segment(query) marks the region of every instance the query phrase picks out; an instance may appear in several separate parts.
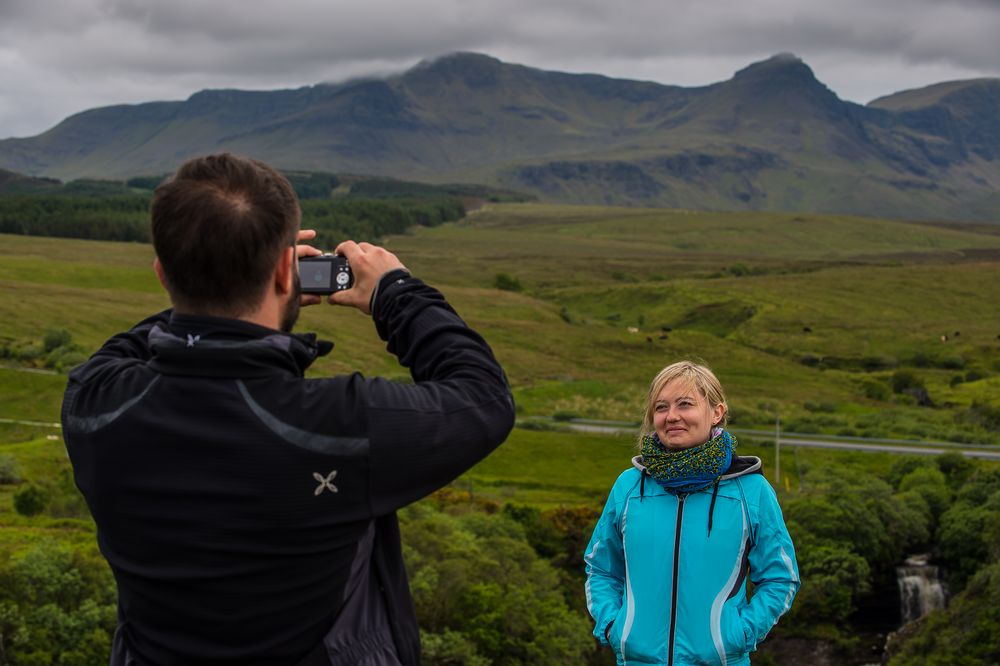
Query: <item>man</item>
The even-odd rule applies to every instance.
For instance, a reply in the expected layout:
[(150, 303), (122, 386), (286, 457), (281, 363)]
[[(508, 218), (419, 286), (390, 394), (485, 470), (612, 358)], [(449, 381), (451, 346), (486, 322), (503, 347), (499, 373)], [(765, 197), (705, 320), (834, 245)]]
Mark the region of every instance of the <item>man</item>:
[(119, 624), (112, 650), (112, 664), (418, 664), (419, 636), (402, 560), (395, 510), (452, 481), (503, 441), (513, 424), (513, 402), (505, 376), (486, 343), (458, 317), (440, 293), (411, 276), (395, 256), (382, 248), (346, 241), (335, 249), (349, 260), (356, 284), (328, 300), (371, 314), (378, 334), (414, 377), (411, 385), (358, 375), (304, 380), (304, 369), (333, 346), (310, 335), (291, 335), (300, 304), (320, 303), (319, 296), (300, 297), (296, 260), (319, 251), (295, 241), (314, 237), (314, 232), (299, 231), (300, 209), (287, 179), (260, 162), (222, 154), (191, 160), (154, 193), (151, 216), (156, 271), (174, 306), (108, 341), (88, 362), (71, 373), (63, 405), (64, 432), (77, 483), (97, 523), (97, 538), (118, 582)]

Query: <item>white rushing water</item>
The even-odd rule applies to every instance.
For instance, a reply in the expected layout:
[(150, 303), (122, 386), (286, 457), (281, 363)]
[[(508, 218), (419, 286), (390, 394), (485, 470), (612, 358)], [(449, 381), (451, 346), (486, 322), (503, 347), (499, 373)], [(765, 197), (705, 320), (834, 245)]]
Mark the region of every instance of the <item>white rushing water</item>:
[(938, 567), (927, 564), (929, 557), (925, 555), (916, 555), (907, 559), (905, 565), (897, 568), (897, 580), (900, 592), (901, 616), (903, 624), (917, 619), (936, 609), (944, 608), (946, 601), (946, 591), (938, 576)]

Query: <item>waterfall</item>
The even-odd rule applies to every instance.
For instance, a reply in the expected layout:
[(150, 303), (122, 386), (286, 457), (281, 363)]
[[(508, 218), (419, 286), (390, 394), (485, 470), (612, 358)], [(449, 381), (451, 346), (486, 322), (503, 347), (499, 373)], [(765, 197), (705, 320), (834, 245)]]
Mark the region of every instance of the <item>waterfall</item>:
[(897, 567), (897, 580), (900, 592), (901, 614), (902, 624), (915, 620), (934, 610), (945, 607), (946, 595), (945, 588), (938, 578), (938, 568), (928, 564), (929, 555), (915, 555), (908, 558), (903, 566)]

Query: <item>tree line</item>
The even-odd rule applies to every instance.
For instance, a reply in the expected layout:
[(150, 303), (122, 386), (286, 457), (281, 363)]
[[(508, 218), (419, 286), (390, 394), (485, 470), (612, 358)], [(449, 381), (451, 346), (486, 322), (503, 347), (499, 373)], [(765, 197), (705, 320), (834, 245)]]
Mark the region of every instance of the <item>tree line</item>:
[[(414, 226), (432, 226), (465, 217), (465, 198), (488, 195), (493, 191), (479, 186), (438, 186), (385, 179), (363, 179), (346, 186), (335, 173), (290, 171), (284, 172), (300, 201), (304, 228), (315, 228), (318, 233), (317, 244), (330, 248), (346, 238), (376, 241), (388, 234), (399, 234)], [(129, 242), (149, 243), (149, 207), (153, 191), (167, 176), (136, 176), (124, 182), (84, 179), (63, 183), (46, 181), (43, 189), (0, 189), (0, 233)]]
[[(150, 242), (149, 217), (150, 196), (137, 194), (95, 197), (68, 195), (23, 195), (0, 196), (0, 233), (146, 243)], [(399, 234), (414, 226), (432, 226), (464, 217), (465, 209), (461, 199), (445, 196), (425, 198), (369, 199), (350, 197), (334, 199), (305, 199), (301, 201), (304, 228), (315, 228), (318, 233), (317, 243), (329, 248), (346, 238), (377, 240), (389, 234)]]

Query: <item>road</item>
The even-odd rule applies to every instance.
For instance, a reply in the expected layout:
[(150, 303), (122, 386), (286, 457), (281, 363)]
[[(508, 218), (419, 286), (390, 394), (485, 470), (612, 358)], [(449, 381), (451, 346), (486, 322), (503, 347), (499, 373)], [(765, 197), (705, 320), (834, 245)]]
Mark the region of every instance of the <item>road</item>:
[[(817, 439), (799, 436), (791, 437), (781, 436), (781, 447), (797, 446), (846, 450), (855, 450), (916, 455), (938, 455), (948, 452), (957, 452), (967, 457), (1000, 461), (1000, 447), (993, 447), (986, 445), (964, 445), (957, 443), (912, 444), (898, 441), (882, 440), (858, 441), (862, 438), (851, 438), (855, 441), (848, 441), (833, 439)], [(578, 431), (599, 433), (635, 435), (636, 426), (628, 424), (614, 424), (610, 422), (580, 422), (568, 421), (557, 424)], [(773, 438), (773, 433), (766, 433), (762, 431), (743, 431), (743, 434), (751, 434), (756, 437)], [(740, 429), (733, 429), (734, 434), (741, 434)]]

